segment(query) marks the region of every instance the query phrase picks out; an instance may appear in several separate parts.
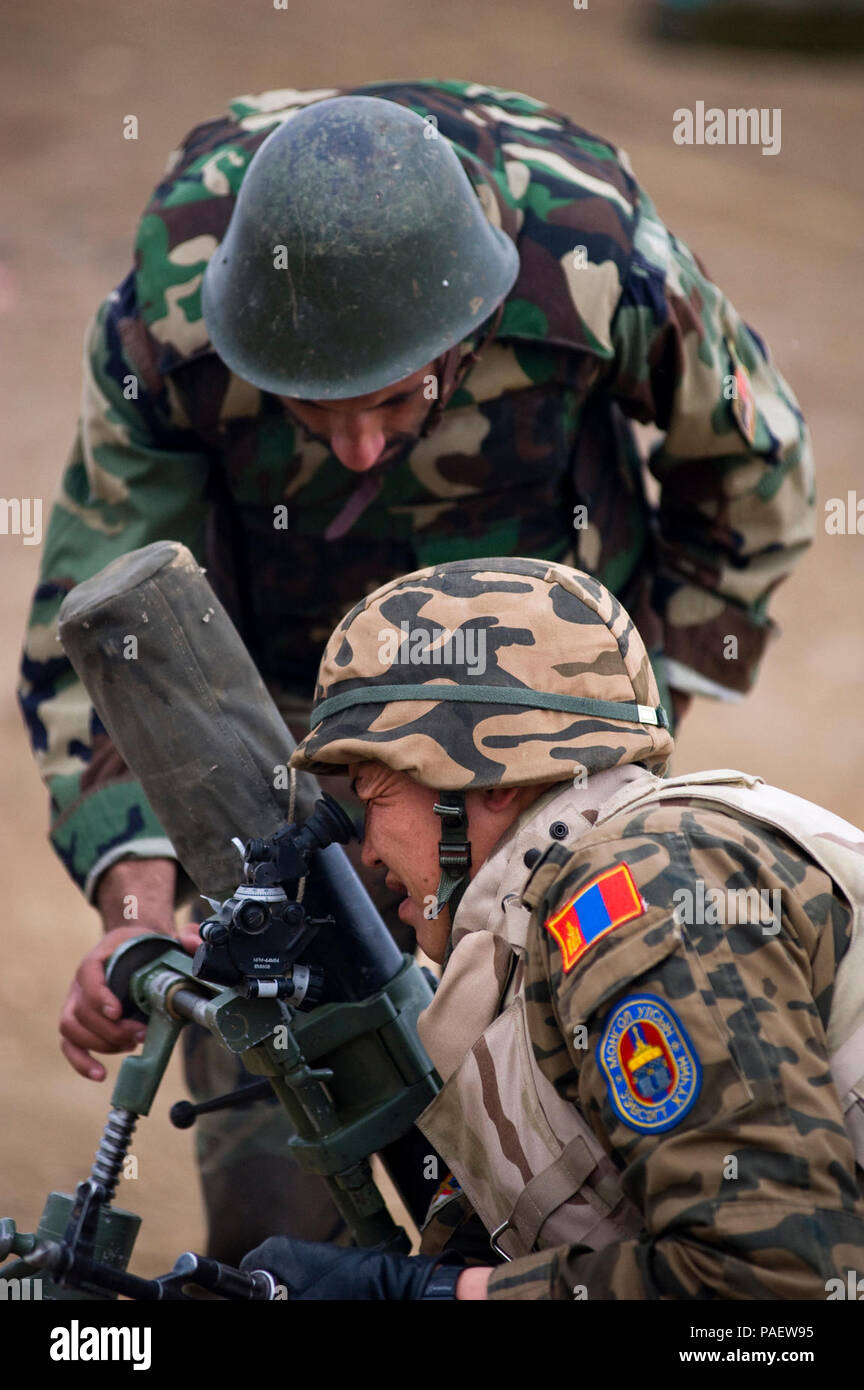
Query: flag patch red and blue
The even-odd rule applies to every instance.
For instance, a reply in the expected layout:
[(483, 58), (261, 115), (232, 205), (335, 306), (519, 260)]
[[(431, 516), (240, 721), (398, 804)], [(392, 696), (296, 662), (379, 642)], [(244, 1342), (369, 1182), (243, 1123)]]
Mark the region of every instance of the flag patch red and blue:
[(439, 1186), (430, 1203), (426, 1216), (426, 1222), (430, 1220), (433, 1214), (437, 1213), (439, 1209), (453, 1199), (461, 1194), (462, 1190), (458, 1181), (450, 1171)]
[(582, 889), (577, 896), (554, 916), (546, 921), (545, 926), (560, 947), (564, 974), (568, 973), (591, 946), (618, 926), (643, 914), (646, 909), (627, 864), (622, 862), (613, 869), (602, 873)]

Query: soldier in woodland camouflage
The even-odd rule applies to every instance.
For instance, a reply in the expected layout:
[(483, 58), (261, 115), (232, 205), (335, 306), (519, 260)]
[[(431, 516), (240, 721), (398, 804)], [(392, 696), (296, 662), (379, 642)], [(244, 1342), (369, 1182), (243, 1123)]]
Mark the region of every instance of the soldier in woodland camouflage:
[[(322, 658), (310, 733), (291, 761), (320, 775), (347, 767), (366, 811), (365, 863), (384, 863), (424, 949), (445, 965), (438, 991), (420, 1020), (420, 1033), (445, 1086), (417, 1122), (451, 1170), (429, 1212), (420, 1258), (378, 1256), (276, 1237), (248, 1255), (244, 1266), (270, 1268), (295, 1298), (692, 1299), (820, 1299), (864, 1259), (864, 835), (832, 814), (743, 773), (728, 770), (663, 778), (672, 746), (645, 648), (627, 613), (597, 581), (568, 567), (525, 559), (489, 559), (430, 567), (386, 585), (356, 606), (334, 632)], [(458, 629), (484, 632), (487, 663), (481, 676), (456, 659), (433, 671), (424, 660), (381, 660), (382, 643), (391, 627), (401, 634), (400, 650), (419, 628), (433, 645)], [(749, 887), (782, 904), (777, 920), (679, 909), (683, 901), (725, 900)], [(461, 864), (454, 865), (455, 839), (441, 830), (439, 887), (438, 826), (461, 815)], [(477, 1216), (490, 1244), (478, 1254)]]
[[(358, 592), (413, 567), (473, 553), (573, 557), (625, 600), (650, 649), (673, 663), (673, 687), (746, 692), (770, 632), (765, 600), (812, 536), (812, 479), (807, 435), (793, 397), (760, 341), (663, 223), (620, 152), (535, 100), (492, 88), (454, 83), (375, 84), (355, 91), (405, 106), (430, 120), (458, 153), (488, 219), (515, 241), (521, 264), (494, 339), (448, 403), (434, 432), (408, 445), (385, 472), (380, 493), (339, 539), (326, 538), (356, 488), (349, 469), (280, 400), (231, 374), (212, 351), (199, 305), (202, 274), (225, 233), (249, 161), (269, 133), (301, 109), (338, 92), (278, 92), (232, 102), (228, 116), (200, 125), (185, 139), (143, 216), (136, 239), (136, 268), (102, 305), (88, 334), (80, 432), (57, 499), (25, 658), (22, 697), (40, 764), (53, 792), (54, 844), (77, 881), (92, 892), (94, 871), (161, 833), (136, 785), (121, 769), (54, 638), (54, 619), (65, 591), (119, 554), (163, 536), (183, 540), (233, 596), (250, 648), (268, 682), (306, 701), (324, 639)], [(663, 486), (656, 531), (614, 405), (634, 419), (656, 422), (666, 434), (650, 465)], [(737, 637), (738, 660), (724, 656), (724, 637)], [(586, 507), (585, 527), (571, 524), (577, 506)], [(278, 506), (286, 507), (285, 530), (273, 521)], [(223, 529), (207, 531), (214, 509)]]
[[(643, 635), (663, 693), (680, 710), (693, 692), (733, 700), (749, 690), (771, 629), (766, 600), (812, 538), (813, 492), (809, 439), (794, 397), (759, 339), (661, 219), (621, 152), (535, 99), (478, 84), (411, 82), (312, 92), (280, 91), (233, 101), (227, 114), (194, 128), (175, 153), (139, 224), (134, 269), (99, 309), (86, 337), (81, 424), (54, 508), (24, 658), (20, 698), (51, 799), (53, 844), (74, 879), (100, 908), (106, 930), (129, 929), (122, 904), (137, 899), (139, 927), (172, 932), (176, 869), (171, 845), (139, 786), (117, 754), (56, 641), (56, 614), (65, 593), (118, 555), (165, 536), (185, 542), (212, 578), (293, 729), (305, 714), (323, 641), (356, 596), (407, 570), (495, 552), (577, 563), (623, 599)], [(380, 192), (360, 176), (381, 141), (360, 139), (357, 102), (414, 120), (416, 156), (398, 164), (408, 190), (437, 140), (454, 151), (489, 238), (508, 246), (515, 277), (498, 305), (441, 273), (439, 295), (460, 284), (468, 308), (450, 346), (417, 339), (414, 358), (394, 351), (387, 381), (388, 340), (412, 326), (434, 254), (398, 281), (409, 300), (396, 317), (392, 260), (414, 244), (409, 235), (354, 258), (367, 292), (360, 305), (347, 270), (323, 310), (333, 357), (331, 381), (318, 360), (309, 390), (289, 389), (253, 361), (256, 341), (220, 356), (201, 311), (204, 272), (217, 287), (247, 172), (270, 135), (289, 146), (293, 122), (322, 123), (349, 109), (357, 132), (322, 168), (318, 226), (348, 218), (347, 200), (365, 206)], [(90, 1053), (128, 1048), (132, 1030), (90, 1007), (89, 986), (70, 997), (63, 1023), (66, 1055), (83, 1075), (105, 1075)], [(272, 330), (259, 332), (260, 353), (301, 314), (305, 280), (272, 260), (263, 296), (274, 307)], [(646, 502), (640, 461), (625, 418), (656, 424), (664, 434), (649, 463), (662, 491), (657, 511)], [(279, 187), (289, 267), (308, 251), (304, 226), (294, 226), (300, 191)], [(235, 1186), (246, 1159), (225, 1179), (233, 1115), (206, 1122), (221, 1185)], [(229, 1083), (202, 1054), (192, 1061), (197, 1093)], [(261, 313), (261, 296), (249, 295), (235, 313), (235, 331)], [(416, 216), (442, 205), (440, 186), (432, 185)], [(219, 334), (232, 334), (214, 303), (209, 311)], [(263, 1146), (274, 1160), (282, 1141), (275, 1132)], [(387, 212), (403, 184), (389, 179)], [(377, 377), (367, 377), (377, 334)]]

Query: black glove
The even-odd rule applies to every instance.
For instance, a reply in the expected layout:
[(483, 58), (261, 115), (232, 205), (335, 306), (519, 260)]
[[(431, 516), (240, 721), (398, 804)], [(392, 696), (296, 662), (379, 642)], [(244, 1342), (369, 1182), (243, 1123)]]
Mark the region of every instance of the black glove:
[(344, 1247), (277, 1236), (269, 1238), (243, 1258), (240, 1268), (247, 1273), (259, 1269), (267, 1270), (286, 1288), (289, 1300), (393, 1300), (456, 1299), (455, 1286), (463, 1264), (443, 1264), (436, 1258), (382, 1253), (364, 1248)]

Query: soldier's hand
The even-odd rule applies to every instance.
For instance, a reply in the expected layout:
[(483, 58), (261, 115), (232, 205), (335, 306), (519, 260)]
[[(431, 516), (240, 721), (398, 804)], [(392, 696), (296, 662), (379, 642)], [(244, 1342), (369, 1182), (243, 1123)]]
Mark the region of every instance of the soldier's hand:
[(262, 1269), (270, 1272), (281, 1285), (290, 1301), (325, 1300), (414, 1300), (428, 1298), (455, 1299), (457, 1281), (463, 1272), (461, 1265), (442, 1265), (436, 1258), (383, 1253), (363, 1248), (348, 1248), (279, 1236), (270, 1238), (243, 1258), (240, 1268), (247, 1272)]
[(91, 1052), (115, 1053), (133, 1050), (146, 1036), (146, 1026), (139, 1021), (121, 1019), (121, 1003), (105, 984), (105, 963), (122, 942), (153, 932), (175, 938), (174, 905), (176, 866), (172, 859), (126, 860), (111, 865), (99, 881), (97, 899), (105, 936), (79, 963), (60, 1017), (61, 1050), (72, 1067), (83, 1076), (101, 1082), (107, 1072)]
[(105, 962), (122, 943), (152, 930), (143, 924), (109, 930), (100, 942), (81, 961), (71, 985), (60, 1017), (61, 1050), (73, 1068), (83, 1076), (102, 1081), (106, 1075), (104, 1067), (91, 1055), (91, 1051), (113, 1053), (130, 1051), (146, 1038), (146, 1026), (139, 1021), (121, 1018), (121, 1003), (105, 984)]

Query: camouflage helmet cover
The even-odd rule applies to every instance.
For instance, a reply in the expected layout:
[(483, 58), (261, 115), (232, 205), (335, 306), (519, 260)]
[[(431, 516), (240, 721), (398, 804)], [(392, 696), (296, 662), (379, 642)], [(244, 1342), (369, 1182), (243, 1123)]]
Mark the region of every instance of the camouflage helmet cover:
[(638, 763), (662, 774), (674, 746), (645, 647), (628, 614), (598, 580), (561, 564), (526, 558), (466, 559), (422, 569), (382, 585), (348, 613), (329, 639), (320, 664), (309, 733), (292, 756), (291, 765), (320, 775), (342, 770), (353, 761), (376, 760), (426, 786), (442, 791), (570, 780), (581, 767), (589, 775), (621, 764)]

